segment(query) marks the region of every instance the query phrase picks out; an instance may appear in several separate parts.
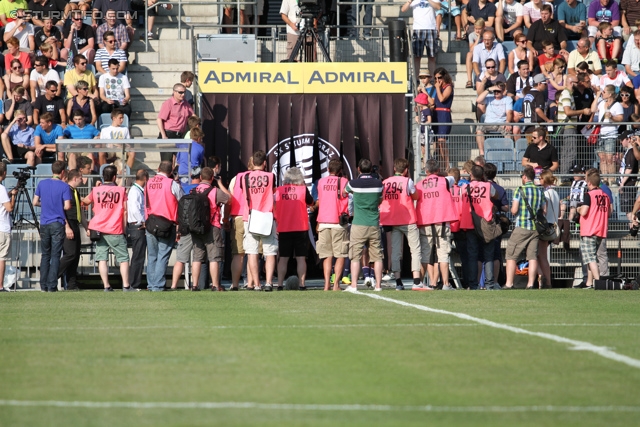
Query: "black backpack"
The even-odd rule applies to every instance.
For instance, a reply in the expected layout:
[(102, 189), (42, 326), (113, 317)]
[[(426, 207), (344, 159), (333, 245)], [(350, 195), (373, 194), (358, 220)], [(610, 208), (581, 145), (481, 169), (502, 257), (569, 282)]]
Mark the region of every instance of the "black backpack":
[(211, 228), (210, 216), (211, 212), (210, 199), (207, 197), (214, 187), (211, 186), (203, 192), (197, 192), (195, 187), (186, 195), (181, 198), (178, 204), (178, 219), (179, 233), (183, 235), (191, 233), (203, 235), (209, 232)]

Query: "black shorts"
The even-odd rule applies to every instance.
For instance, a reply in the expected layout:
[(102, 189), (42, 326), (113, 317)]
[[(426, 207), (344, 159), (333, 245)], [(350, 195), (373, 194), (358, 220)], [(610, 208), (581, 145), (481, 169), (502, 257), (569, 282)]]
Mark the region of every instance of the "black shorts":
[(309, 238), (308, 231), (298, 231), (294, 232), (284, 232), (278, 234), (278, 241), (279, 253), (281, 257), (306, 257), (309, 249)]
[(17, 146), (12, 144), (12, 154), (14, 159), (21, 159), (25, 158), (25, 156), (29, 151), (31, 151), (26, 148), (20, 147)]

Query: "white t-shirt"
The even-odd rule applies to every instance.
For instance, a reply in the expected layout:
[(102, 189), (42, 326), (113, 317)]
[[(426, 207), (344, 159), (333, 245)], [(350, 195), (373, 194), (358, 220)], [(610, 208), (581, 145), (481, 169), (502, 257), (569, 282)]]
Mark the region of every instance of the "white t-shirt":
[(600, 100), (598, 104), (598, 119), (601, 124), (602, 122), (600, 136), (609, 135), (617, 135), (618, 131), (618, 125), (610, 126), (606, 126), (603, 121), (606, 112), (610, 112), (612, 116), (623, 115), (624, 111), (622, 106), (619, 102), (614, 102), (609, 110), (606, 109), (604, 100)]
[[(413, 0), (410, 6), (413, 12), (413, 30), (436, 30), (435, 10), (427, 0)], [(440, 0), (430, 0), (434, 3), (440, 3)]]
[(11, 232), (11, 222), (10, 213), (4, 208), (3, 204), (10, 201), (6, 187), (4, 185), (0, 185), (0, 232), (9, 233)]
[[(533, 0), (529, 2), (524, 4), (523, 9), (523, 15), (526, 16), (528, 15), (530, 18), (530, 22), (532, 23), (540, 19), (541, 19), (541, 9), (536, 9), (535, 4), (534, 6)], [(548, 2), (542, 2), (540, 7), (544, 4), (549, 4), (552, 8), (552, 15), (554, 7), (552, 3)]]
[(100, 135), (100, 139), (131, 139), (128, 127), (122, 127), (109, 126), (102, 129)]
[(607, 85), (614, 85), (616, 88), (616, 93), (618, 92), (620, 87), (624, 85), (630, 81), (626, 73), (621, 71), (616, 71), (616, 79), (610, 79), (607, 74), (602, 75), (600, 79), (600, 87), (603, 88)]
[(553, 224), (557, 223), (558, 218), (560, 213), (560, 202), (558, 193), (552, 188), (548, 188), (544, 191), (545, 199), (546, 197), (547, 209), (546, 218), (548, 223)]
[(640, 69), (640, 49), (637, 48), (633, 42), (629, 43), (624, 51), (622, 61), (621, 63), (625, 65), (629, 65), (634, 72), (638, 72)]
[(45, 86), (48, 81), (54, 81), (60, 84), (59, 73), (52, 69), (49, 69), (47, 73), (44, 76), (33, 69), (30, 74), (30, 81), (35, 83), (30, 84), (35, 85), (35, 89), (36, 97), (40, 96), (43, 92), (45, 90)]
[(115, 77), (110, 74), (100, 74), (98, 88), (104, 88), (106, 97), (111, 100), (121, 101), (125, 99), (125, 89), (130, 89), (130, 84), (128, 78), (119, 72)]
[[(301, 19), (301, 14), (299, 5), (297, 0), (283, 0), (282, 5), (280, 10), (280, 14), (286, 14), (289, 20), (295, 24), (301, 24), (299, 28), (302, 28), (303, 21)], [(287, 34), (298, 35), (301, 33), (299, 31), (295, 31), (287, 24)]]
[(523, 16), (523, 5), (516, 0), (512, 4), (508, 4), (505, 0), (502, 1), (503, 12), (503, 16), (505, 23), (509, 26), (514, 25), (518, 17)]
[(593, 88), (600, 88), (600, 81), (601, 76), (594, 74), (590, 74), (590, 78), (591, 84)]
[[(29, 36), (34, 36), (34, 28), (32, 24), (26, 22), (24, 29), (21, 31), (16, 31), (13, 36), (19, 40), (20, 44), (20, 48), (24, 48), (28, 49), (30, 48), (29, 43)], [(15, 21), (11, 21), (13, 22), (9, 22), (5, 28), (5, 33), (9, 32), (16, 26)]]

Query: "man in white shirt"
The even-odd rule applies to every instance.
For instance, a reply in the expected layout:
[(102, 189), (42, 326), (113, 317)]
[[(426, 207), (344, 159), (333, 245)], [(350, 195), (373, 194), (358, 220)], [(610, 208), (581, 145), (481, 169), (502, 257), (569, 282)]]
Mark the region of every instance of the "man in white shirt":
[(486, 72), (486, 61), (489, 59), (493, 59), (499, 66), (498, 72), (503, 74), (506, 68), (506, 61), (503, 45), (495, 41), (495, 37), (492, 31), (486, 30), (483, 34), (482, 43), (478, 43), (473, 50), (473, 58), (472, 60), (474, 71), (478, 77), (483, 73)]
[(13, 210), (16, 198), (17, 189), (12, 189), (8, 194), (4, 185), (1, 185), (2, 182), (6, 177), (7, 172), (5, 163), (0, 163), (0, 288), (0, 292), (9, 292), (8, 288), (4, 286), (4, 276), (7, 259), (10, 260), (11, 228), (12, 224), (10, 214)]
[(617, 69), (617, 65), (615, 60), (611, 60), (606, 64), (605, 69), (606, 73), (600, 78), (600, 88), (603, 88), (608, 85), (612, 85), (616, 87), (616, 93), (619, 92), (619, 88), (624, 84), (625, 84), (633, 89), (633, 85), (628, 77), (625, 72), (619, 71)]
[[(131, 139), (130, 133), (128, 127), (122, 126), (124, 119), (124, 114), (121, 109), (112, 109), (111, 115), (112, 121), (111, 125), (102, 129), (100, 133), (100, 139)], [(135, 153), (130, 151), (127, 155), (127, 165), (131, 169), (133, 166), (135, 159)], [(99, 153), (99, 164), (102, 165), (106, 163), (107, 157), (107, 153)]]
[(47, 82), (52, 81), (58, 83), (58, 88), (55, 96), (61, 96), (62, 86), (60, 83), (59, 74), (54, 70), (49, 68), (49, 62), (47, 58), (43, 56), (36, 56), (34, 63), (34, 68), (30, 74), (30, 85), (31, 99), (35, 101), (38, 97), (44, 93), (46, 89), (45, 86)]
[(300, 8), (297, 0), (283, 0), (280, 12), (282, 19), (287, 25), (286, 29), (287, 31), (287, 58), (289, 58), (298, 39), (300, 33), (298, 25), (302, 24)]
[(625, 65), (625, 69), (629, 77), (632, 78), (640, 73), (640, 30), (636, 30), (633, 34), (633, 42), (628, 42), (623, 54), (622, 60), (621, 64)]
[(145, 227), (145, 187), (150, 174), (144, 169), (139, 169), (136, 174), (136, 181), (131, 187), (128, 193), (127, 206), (127, 235), (128, 239), (131, 243), (132, 253), (130, 261), (129, 279), (131, 288), (138, 290), (141, 288), (142, 275), (147, 251), (147, 247)]
[(523, 5), (519, 2), (515, 0), (502, 0), (498, 2), (497, 9), (497, 14), (495, 22), (497, 39), (504, 41), (506, 34), (512, 39), (515, 30), (522, 29), (524, 24), (523, 9)]
[(591, 43), (588, 37), (583, 37), (576, 44), (576, 49), (569, 53), (567, 68), (567, 73), (575, 75), (577, 74), (576, 66), (582, 62), (586, 62), (588, 65), (590, 70), (597, 75), (601, 75), (603, 70), (601, 62), (597, 53), (591, 49)]
[(435, 72), (436, 56), (438, 52), (438, 43), (437, 45), (438, 33), (435, 12), (441, 8), (441, 4), (440, 0), (407, 0), (402, 6), (401, 11), (406, 12), (411, 8), (413, 12), (413, 27), (412, 44), (414, 55), (414, 70), (421, 70), (420, 62), (426, 48), (426, 55), (428, 59), (428, 68), (430, 73)]
[(27, 19), (24, 9), (18, 9), (16, 12), (16, 17), (14, 21), (10, 22), (6, 25), (4, 34), (3, 35), (3, 39), (6, 43), (11, 37), (15, 37), (20, 41), (20, 50), (27, 52), (34, 52), (36, 47), (35, 44), (35, 37), (34, 27)]

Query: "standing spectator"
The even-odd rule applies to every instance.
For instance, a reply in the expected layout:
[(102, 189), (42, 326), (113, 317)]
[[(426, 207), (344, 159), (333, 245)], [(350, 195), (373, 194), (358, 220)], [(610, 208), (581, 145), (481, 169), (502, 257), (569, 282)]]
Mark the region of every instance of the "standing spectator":
[(4, 101), (4, 118), (7, 120), (12, 120), (15, 112), (19, 110), (25, 112), (27, 119), (27, 124), (31, 126), (33, 123), (33, 111), (31, 103), (24, 96), (26, 91), (23, 86), (18, 86), (13, 91), (11, 97)]
[(145, 232), (145, 189), (149, 176), (148, 172), (143, 169), (139, 169), (136, 174), (136, 180), (129, 190), (127, 201), (127, 236), (131, 243), (132, 251), (131, 261), (129, 273), (130, 285), (133, 289), (141, 289), (142, 285), (142, 277), (147, 251), (147, 244)]
[[(204, 165), (205, 156), (204, 137), (204, 132), (199, 128), (194, 128), (191, 132), (191, 146), (190, 153), (191, 165), (188, 164), (188, 153), (184, 152), (179, 152), (176, 157), (176, 162), (178, 165), (178, 173), (182, 187), (184, 188), (190, 184), (190, 176), (193, 175), (196, 170), (200, 170)], [(184, 148), (188, 144), (180, 144), (180, 148)]]
[[(193, 264), (192, 268), (193, 278), (193, 285), (192, 290), (199, 289), (198, 285), (201, 271), (202, 263), (208, 260), (209, 264), (209, 271), (212, 281), (211, 291), (223, 291), (226, 289), (220, 284), (219, 277), (219, 267), (224, 259), (224, 241), (221, 229), (221, 205), (228, 205), (231, 199), (230, 194), (220, 179), (215, 178), (213, 168), (205, 167), (201, 173), (201, 183), (195, 188), (195, 192), (202, 193), (206, 193), (209, 200), (210, 208), (210, 221), (211, 227), (209, 231), (204, 234), (198, 234), (191, 232), (194, 249), (193, 250)], [(303, 277), (301, 280), (304, 283)]]
[(128, 60), (127, 57), (126, 52), (116, 47), (116, 39), (114, 33), (108, 30), (104, 35), (104, 39), (105, 47), (99, 49), (96, 53), (95, 64), (97, 73), (104, 74), (108, 72), (109, 62), (114, 59), (118, 64), (117, 73), (124, 73), (126, 69)]
[(44, 17), (50, 17), (60, 29), (64, 26), (66, 18), (71, 10), (71, 5), (63, 0), (31, 0), (29, 3), (29, 8), (31, 11), (33, 24), (38, 27), (44, 27)]
[(58, 272), (58, 278), (63, 278), (62, 282), (65, 290), (70, 291), (78, 291), (79, 289), (77, 282), (77, 271), (81, 253), (81, 235), (80, 224), (84, 225), (86, 230), (87, 224), (82, 213), (80, 199), (77, 188), (82, 184), (82, 172), (76, 169), (71, 169), (67, 174), (67, 183), (70, 189), (72, 196), (70, 201), (71, 205), (69, 210), (65, 210), (66, 219), (68, 226), (65, 231), (65, 238), (63, 244), (63, 255), (60, 261)]
[[(403, 158), (399, 158), (394, 161), (394, 176), (390, 177), (383, 181), (383, 199), (380, 205), (380, 225), (384, 227), (391, 227), (391, 248), (392, 270), (394, 274), (396, 283), (396, 290), (400, 291), (405, 289), (401, 277), (401, 263), (403, 248), (403, 235), (407, 240), (411, 254), (411, 269), (414, 286), (420, 286), (421, 265), (420, 242), (420, 234), (417, 224), (416, 210), (413, 203), (420, 198), (413, 181), (409, 176), (409, 162)], [(428, 164), (438, 164), (432, 160), (428, 160)], [(429, 205), (434, 201), (429, 200)]]
[[(468, 36), (468, 42), (469, 50), (466, 55), (466, 65), (467, 79), (466, 88), (473, 88), (472, 78), (472, 74), (474, 70), (472, 62), (473, 56), (474, 51), (476, 46), (483, 44), (483, 36), (485, 25), (484, 19), (480, 18), (475, 22), (473, 28), (475, 29)], [(430, 77), (430, 71), (428, 71)]]
[(24, 111), (19, 110), (14, 113), (14, 118), (4, 130), (1, 136), (3, 150), (5, 157), (1, 160), (10, 164), (17, 158), (26, 160), (26, 164), (35, 168), (36, 164), (34, 134), (34, 128), (27, 124), (27, 118)]
[(32, 63), (29, 52), (20, 51), (20, 45), (19, 41), (16, 37), (12, 37), (6, 40), (7, 50), (4, 57), (5, 71), (11, 68), (12, 61), (15, 59), (19, 60), (22, 65), (23, 69), (23, 74), (28, 76), (32, 67)]
[[(9, 292), (10, 290), (5, 286), (4, 282), (6, 263), (7, 260), (11, 260), (10, 256), (11, 242), (11, 225), (12, 227), (11, 213), (14, 207), (18, 190), (17, 188), (12, 189), (9, 193), (4, 185), (0, 185), (0, 288), (0, 292)], [(6, 179), (7, 172), (5, 163), (0, 163), (0, 184)]]
[(60, 98), (62, 87), (60, 84), (59, 74), (54, 70), (49, 68), (49, 63), (46, 57), (42, 56), (36, 56), (34, 63), (34, 69), (30, 75), (30, 81), (31, 99), (35, 101), (36, 99), (46, 91), (46, 84), (51, 81), (56, 82), (57, 84), (57, 91), (55, 95)]
[[(158, 114), (157, 121), (157, 125), (159, 129), (158, 139), (182, 139), (184, 135), (186, 125), (189, 117), (194, 114), (193, 108), (188, 103), (184, 101), (186, 89), (183, 84), (178, 83), (173, 86), (173, 93), (172, 97), (165, 101), (162, 105)], [(168, 160), (172, 158), (172, 153), (161, 153), (162, 160)]]
[(552, 42), (555, 50), (559, 50), (559, 53), (566, 58), (568, 58), (568, 52), (566, 51), (567, 43), (567, 38), (563, 27), (557, 21), (553, 19), (553, 11), (551, 5), (546, 4), (541, 7), (541, 19), (535, 22), (531, 25), (527, 34), (528, 45), (530, 49), (534, 49), (541, 53), (542, 49), (542, 41), (548, 41)]
[(60, 125), (53, 122), (54, 118), (52, 113), (46, 112), (39, 117), (39, 124), (36, 128), (34, 134), (36, 163), (40, 163), (45, 158), (50, 158), (55, 157), (55, 153), (57, 152), (56, 139), (64, 139), (63, 133), (63, 129)]
[(29, 21), (24, 10), (18, 9), (16, 12), (16, 16), (14, 21), (8, 23), (5, 28), (3, 36), (3, 40), (6, 42), (13, 37), (18, 38), (20, 49), (25, 52), (31, 52), (35, 51), (36, 47), (34, 36), (35, 35), (33, 26)]
[(637, 1), (631, 0), (620, 0), (619, 7), (621, 14), (622, 35), (625, 41), (625, 42), (629, 39), (631, 34), (638, 30), (638, 20), (640, 20), (640, 5)]
[(87, 82), (89, 90), (87, 96), (94, 100), (100, 99), (94, 74), (89, 70), (87, 70), (87, 66), (88, 60), (82, 55), (77, 55), (73, 57), (74, 68), (66, 72), (64, 76), (64, 85), (67, 90), (67, 100), (77, 95), (78, 93), (75, 88), (76, 83), (83, 81)]
[(518, 33), (514, 38), (516, 46), (508, 55), (508, 70), (511, 75), (515, 74), (519, 71), (518, 66), (521, 61), (527, 62), (529, 73), (533, 70), (536, 64), (537, 52), (528, 49), (526, 37), (523, 33)]
[[(95, 258), (99, 265), (99, 270), (105, 292), (114, 291), (109, 283), (108, 266), (108, 251), (112, 250), (120, 269), (124, 292), (137, 290), (129, 286), (129, 254), (127, 248), (127, 242), (124, 234), (127, 217), (127, 210), (126, 206), (127, 197), (126, 188), (116, 185), (117, 169), (114, 165), (108, 165), (102, 172), (104, 184), (93, 188), (90, 194), (83, 200), (83, 204), (87, 206), (93, 205), (93, 217), (89, 224), (89, 230), (100, 233), (100, 237), (96, 244)], [(102, 201), (111, 201), (107, 204)]]
[(515, 191), (510, 213), (516, 217), (515, 226), (507, 245), (506, 254), (506, 278), (505, 288), (509, 289), (513, 288), (516, 268), (516, 264), (524, 251), (529, 264), (527, 289), (533, 289), (538, 269), (538, 235), (531, 212), (535, 215), (540, 209), (546, 214), (546, 203), (543, 190), (534, 184), (535, 174), (533, 167), (525, 167), (522, 176), (522, 186)]
[(523, 12), (525, 27), (530, 28), (532, 24), (541, 19), (541, 14), (542, 6), (547, 5), (551, 5), (553, 13), (553, 7), (552, 3), (541, 0), (533, 0), (524, 4), (523, 8)]
[[(104, 17), (105, 22), (96, 28), (96, 42), (99, 48), (105, 48), (106, 46), (104, 42), (104, 36), (106, 32), (112, 32), (116, 40), (114, 47), (123, 51), (127, 51), (131, 42), (127, 28), (125, 25), (117, 21), (116, 16), (116, 11), (112, 9), (108, 9)], [(148, 27), (151, 31), (152, 26)]]
[[(588, 73), (578, 73), (577, 78), (577, 85), (575, 85), (572, 93), (576, 110), (585, 110), (587, 108), (591, 109), (591, 105), (595, 96), (593, 89), (591, 87), (591, 80)], [(583, 136), (580, 134), (585, 125), (581, 124), (577, 128), (577, 153), (579, 161), (583, 164), (586, 160), (585, 150), (586, 146), (586, 142)], [(578, 123), (586, 123), (591, 121), (591, 110), (588, 114), (583, 114), (578, 117)]]
[(524, 24), (523, 9), (523, 5), (515, 0), (499, 0), (497, 8), (495, 24), (497, 38), (503, 41), (513, 39), (515, 31), (522, 30)]
[(534, 169), (555, 171), (559, 168), (557, 149), (547, 141), (547, 130), (543, 127), (538, 127), (531, 133), (532, 141), (528, 146), (523, 156), (522, 162), (522, 166), (526, 167), (530, 167)]
[(438, 45), (437, 41), (439, 29), (436, 26), (436, 21), (435, 12), (441, 8), (441, 4), (440, 0), (408, 0), (402, 6), (401, 11), (406, 13), (411, 7), (413, 14), (413, 23), (412, 44), (414, 56), (414, 69), (419, 71), (421, 60), (426, 50), (426, 55), (428, 59), (428, 67), (430, 74), (435, 69), (436, 63), (436, 56), (438, 52)]
[(92, 99), (88, 96), (89, 92), (89, 85), (85, 80), (80, 80), (75, 85), (75, 89), (76, 95), (67, 100), (67, 117), (71, 117), (73, 111), (80, 110), (84, 113), (85, 122), (89, 124), (95, 125), (97, 121), (96, 107)]
[[(483, 104), (486, 106), (485, 123), (513, 123), (513, 101), (510, 97), (506, 96), (506, 85), (502, 82), (482, 92), (475, 101), (479, 104)], [(499, 132), (504, 136), (510, 136), (512, 133), (512, 126), (502, 125), (490, 125), (486, 126), (478, 126), (476, 133), (476, 139), (481, 157), (485, 154), (484, 145), (486, 132)]]
[(614, 0), (594, 0), (589, 4), (588, 13), (588, 32), (592, 44), (598, 32), (598, 25), (602, 22), (610, 22), (614, 28), (614, 33), (617, 37), (622, 35), (622, 29), (620, 25), (621, 19), (618, 3)]
[[(552, 172), (547, 170), (540, 174), (540, 184), (544, 189), (544, 195), (546, 202), (546, 216), (547, 222), (551, 225), (556, 225), (560, 215), (560, 201), (559, 196), (554, 187), (556, 183), (556, 177), (554, 177)], [(543, 282), (539, 283), (539, 289), (552, 288), (551, 276), (551, 272), (547, 253), (550, 242), (540, 239), (538, 241), (538, 269), (542, 276)]]
[(583, 287), (589, 289), (593, 289), (593, 280), (600, 280), (600, 273), (598, 263), (598, 259), (596, 254), (602, 242), (606, 239), (608, 231), (608, 219), (612, 212), (610, 199), (600, 187), (600, 174), (596, 172), (587, 175), (587, 184), (588, 192), (584, 193), (582, 204), (578, 207), (578, 211), (581, 217), (580, 224), (580, 250), (583, 264), (588, 266), (588, 276), (586, 283), (582, 283), (577, 287)]
[(43, 292), (57, 292), (57, 280), (60, 261), (66, 231), (71, 231), (66, 219), (65, 210), (71, 209), (71, 189), (63, 180), (66, 172), (66, 164), (62, 161), (55, 161), (52, 166), (52, 178), (42, 180), (38, 183), (33, 200), (33, 206), (41, 206), (40, 223), (41, 253), (40, 274), (40, 287)]
[(578, 150), (577, 124), (579, 115), (590, 115), (590, 108), (577, 109), (575, 103), (574, 92), (577, 85), (577, 77), (569, 74), (566, 81), (566, 88), (561, 92), (558, 104), (558, 122), (567, 123), (562, 128), (562, 146), (560, 158), (561, 169), (561, 173), (568, 174), (572, 165), (577, 161)]
[(276, 191), (274, 174), (266, 171), (267, 156), (264, 151), (260, 150), (253, 153), (253, 168), (240, 183), (243, 193), (248, 201), (248, 205), (243, 214), (245, 234), (243, 244), (248, 260), (247, 269), (251, 270), (252, 283), (254, 290), (261, 290), (259, 275), (259, 243), (262, 242), (262, 251), (266, 260), (265, 264), (266, 282), (263, 290), (270, 293), (273, 289), (273, 278), (278, 250), (278, 243), (275, 224), (272, 224), (270, 235), (258, 235), (249, 231), (249, 217), (253, 209), (265, 213), (273, 213), (273, 195)]
[(615, 86), (609, 84), (604, 87), (600, 98), (594, 99), (591, 108), (592, 113), (598, 113), (598, 121), (602, 123), (596, 151), (600, 160), (600, 170), (602, 174), (615, 174), (615, 167), (614, 156), (616, 149), (618, 126), (610, 124), (616, 122), (621, 122), (624, 117), (624, 111), (621, 105), (616, 100), (615, 94), (616, 90)]
[[(176, 240), (175, 226), (177, 219), (178, 201), (184, 194), (180, 185), (170, 177), (173, 169), (171, 161), (161, 161), (156, 175), (148, 180), (146, 190), (146, 232), (148, 258), (147, 263), (147, 278), (148, 288), (152, 291), (163, 291), (166, 283), (165, 274), (171, 252)], [(157, 237), (148, 230), (149, 218), (152, 214), (172, 223), (168, 236)]]
[[(435, 106), (435, 113), (436, 123), (452, 123), (451, 107), (453, 103), (454, 95), (453, 83), (450, 75), (447, 70), (441, 67), (436, 69), (435, 74), (435, 85), (436, 89)], [(446, 135), (449, 135), (451, 131), (451, 125), (435, 125), (433, 131), (437, 138), (436, 149), (439, 154), (441, 163), (447, 168), (450, 166), (449, 161), (449, 152), (446, 144), (447, 142)]]
[(516, 100), (524, 97), (523, 90), (526, 86), (533, 86), (533, 78), (530, 74), (532, 68), (529, 62), (525, 60), (518, 61), (518, 65), (517, 73), (512, 73), (507, 81), (507, 95), (513, 99)]
[(640, 30), (636, 30), (633, 34), (633, 42), (628, 42), (623, 54), (621, 63), (625, 66), (625, 70), (628, 76), (632, 79), (637, 76), (640, 72)]
[(357, 283), (360, 273), (362, 253), (365, 244), (368, 248), (370, 262), (374, 262), (374, 271), (376, 282), (374, 291), (382, 291), (381, 285), (383, 265), (383, 259), (381, 243), (380, 220), (379, 206), (382, 200), (383, 185), (379, 179), (372, 176), (372, 164), (370, 160), (364, 158), (359, 161), (358, 168), (359, 177), (351, 180), (343, 190), (343, 198), (353, 193), (353, 206), (354, 210), (353, 221), (351, 226), (349, 256), (351, 260), (351, 269), (352, 285), (346, 287), (344, 291), (351, 292), (357, 291)]
[(613, 59), (619, 61), (622, 53), (622, 37), (613, 35), (613, 28), (611, 24), (607, 22), (601, 22), (598, 26), (598, 33), (601, 35), (597, 37), (595, 41), (600, 59), (604, 62)]
[(583, 2), (575, 0), (566, 0), (559, 5), (557, 10), (558, 14), (557, 16), (559, 24), (564, 28), (568, 40), (577, 40), (587, 36), (587, 8)]
[(620, 186), (620, 211), (625, 212), (631, 226), (634, 218), (632, 214), (634, 202), (636, 198), (637, 191), (635, 187), (637, 179), (634, 175), (638, 174), (639, 167), (638, 161), (634, 155), (633, 146), (638, 144), (638, 136), (634, 135), (632, 131), (624, 131), (619, 138), (624, 151), (619, 170), (620, 177), (617, 179)]
[(342, 196), (342, 190), (346, 187), (348, 180), (342, 176), (342, 161), (337, 158), (330, 160), (328, 167), (329, 175), (319, 180), (317, 185), (318, 193), (317, 207), (318, 211), (317, 219), (318, 225), (318, 240), (316, 246), (318, 257), (323, 260), (324, 290), (329, 292), (332, 267), (335, 259), (333, 290), (336, 291), (340, 290), (339, 286), (344, 268), (345, 260), (348, 256), (348, 246), (349, 238), (347, 224), (341, 224), (340, 217), (348, 212), (348, 198)]
[(504, 73), (506, 66), (506, 60), (503, 45), (495, 41), (495, 37), (492, 31), (485, 30), (482, 36), (483, 42), (474, 47), (473, 54), (473, 67), (474, 71), (478, 77), (487, 71), (486, 65), (487, 59), (493, 59), (495, 64), (499, 64), (498, 73)]
[[(94, 63), (95, 51), (95, 34), (93, 28), (83, 22), (83, 13), (80, 11), (75, 11), (71, 13), (72, 24), (65, 29), (63, 34), (64, 40), (64, 48), (61, 53), (61, 58), (68, 58), (73, 57), (73, 63), (75, 67), (79, 64), (74, 60), (81, 56), (90, 63)], [(66, 86), (66, 78), (65, 83)]]
[(8, 97), (11, 97), (15, 88), (19, 87), (23, 87), (26, 91), (25, 90), (28, 99), (29, 79), (29, 75), (24, 73), (24, 69), (22, 65), (19, 60), (13, 59), (11, 62), (11, 68), (9, 69), (7, 74), (5, 74), (3, 78), (4, 82), (4, 87), (6, 87)]
[(193, 107), (195, 103), (194, 101), (192, 92), (189, 90), (195, 80), (195, 74), (190, 71), (185, 71), (181, 73), (181, 82), (185, 87), (187, 89), (185, 93), (185, 98), (184, 98), (187, 103)]
[(473, 31), (471, 25), (475, 23), (478, 19), (482, 18), (485, 22), (486, 27), (493, 29), (497, 10), (495, 4), (486, 0), (469, 0), (465, 9), (463, 9), (462, 18), (463, 25), (466, 27), (467, 34)]
[(591, 49), (591, 41), (586, 37), (579, 40), (576, 44), (576, 49), (569, 54), (568, 63), (568, 74), (578, 74), (577, 66), (579, 63), (584, 62), (588, 65), (591, 71), (598, 75), (602, 74), (602, 65), (597, 53)]
[(37, 31), (36, 30), (34, 38), (35, 42), (35, 50), (40, 50), (41, 46), (46, 43), (52, 46), (57, 50), (61, 49), (63, 39), (61, 31), (58, 27), (54, 25), (51, 17), (45, 17), (43, 20), (44, 25)]
[[(279, 12), (283, 21), (287, 25), (286, 29), (287, 37), (287, 59), (291, 56), (294, 47), (300, 35), (300, 30), (304, 23), (301, 18), (301, 12), (297, 1), (293, 0), (283, 0), (281, 8)], [(225, 23), (231, 24), (230, 20)], [(225, 10), (225, 17), (227, 16), (226, 9)]]
[[(626, 86), (621, 87), (617, 98), (617, 102), (619, 102), (623, 109), (623, 122), (633, 122), (632, 116), (640, 114), (638, 102), (632, 89), (625, 85)], [(619, 128), (619, 132), (621, 133), (631, 127), (627, 125), (621, 125)]]
[[(102, 102), (100, 109), (102, 113), (110, 113), (113, 109), (118, 108), (125, 114), (130, 117), (132, 113), (130, 102), (130, 86), (129, 79), (124, 75), (119, 72), (119, 67), (118, 60), (111, 58), (108, 62), (108, 72), (100, 76), (98, 85)], [(108, 35), (105, 39), (109, 39)]]
[(306, 258), (309, 247), (309, 216), (306, 208), (314, 203), (313, 198), (305, 184), (303, 175), (299, 168), (293, 167), (285, 172), (282, 186), (278, 187), (275, 194), (275, 213), (279, 243), (278, 278), (278, 290), (283, 290), (283, 284), (286, 276), (289, 259), (295, 257), (300, 290), (306, 290), (305, 282), (307, 267)]
[(67, 116), (64, 101), (60, 97), (55, 95), (58, 91), (58, 84), (54, 81), (48, 81), (45, 86), (45, 90), (43, 94), (38, 97), (33, 104), (33, 113), (35, 122), (39, 122), (40, 114), (47, 112), (53, 115), (53, 123), (60, 125), (64, 128), (67, 124)]
[[(496, 197), (492, 200), (496, 213), (509, 212), (509, 202), (505, 188), (498, 184), (495, 180), (497, 173), (497, 166), (492, 163), (486, 163), (484, 166), (484, 170), (485, 180), (491, 183), (496, 192)], [(494, 277), (499, 277), (503, 262), (501, 243), (504, 236), (500, 236), (495, 239), (493, 261)]]
[(533, 87), (529, 90), (528, 86), (523, 92), (524, 96), (523, 101), (523, 119), (525, 124), (524, 132), (528, 134), (532, 133), (535, 127), (535, 123), (550, 122), (552, 121), (546, 116), (545, 110), (546, 100), (544, 95), (544, 91), (546, 88), (546, 79), (543, 74), (539, 74), (533, 77)]
[(355, 28), (360, 25), (360, 11), (364, 8), (364, 15), (362, 18), (362, 25), (365, 26), (363, 33), (365, 39), (371, 37), (371, 28), (373, 13), (373, 6), (374, 0), (361, 0), (358, 5), (352, 4), (350, 8), (350, 12), (347, 16), (347, 24), (349, 27), (348, 36), (352, 38), (358, 38), (360, 28)]

